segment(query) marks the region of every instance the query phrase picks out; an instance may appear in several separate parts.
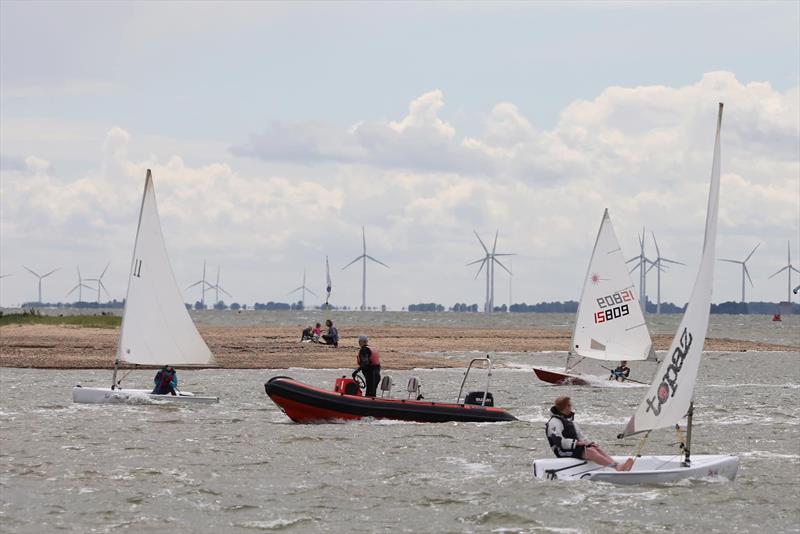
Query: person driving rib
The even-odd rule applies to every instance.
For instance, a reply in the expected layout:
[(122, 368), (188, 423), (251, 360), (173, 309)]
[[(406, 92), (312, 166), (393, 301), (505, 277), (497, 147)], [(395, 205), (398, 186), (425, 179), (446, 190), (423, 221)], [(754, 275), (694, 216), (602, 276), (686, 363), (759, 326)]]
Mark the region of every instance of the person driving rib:
[(380, 379), (380, 357), (378, 351), (373, 347), (368, 346), (369, 341), (367, 335), (361, 335), (358, 340), (360, 348), (357, 358), (357, 362), (358, 368), (352, 373), (353, 379), (360, 370), (364, 376), (366, 384), (366, 389), (365, 396), (370, 397), (375, 397)]

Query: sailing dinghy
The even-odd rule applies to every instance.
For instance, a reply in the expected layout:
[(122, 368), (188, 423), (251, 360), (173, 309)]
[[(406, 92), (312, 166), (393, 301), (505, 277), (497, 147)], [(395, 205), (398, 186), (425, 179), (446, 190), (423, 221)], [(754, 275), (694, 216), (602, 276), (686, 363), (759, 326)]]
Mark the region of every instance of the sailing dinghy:
[[(542, 368), (533, 369), (539, 380), (558, 385), (591, 385), (590, 378), (570, 371), (585, 358), (613, 361), (634, 361), (655, 359), (651, 338), (626, 265), (624, 257), (608, 213), (605, 209), (585, 278), (565, 370), (564, 372)], [(574, 355), (580, 358), (576, 361), (570, 361)]]
[(111, 386), (106, 388), (74, 386), (73, 401), (79, 403), (106, 403), (148, 401), (152, 400), (189, 403), (218, 403), (218, 397), (202, 396), (185, 391), (176, 396), (151, 394), (151, 389), (128, 389), (121, 386), (122, 379), (117, 380), (118, 368), (121, 363), (154, 367), (165, 365), (176, 367), (210, 367), (216, 365), (213, 355), (200, 335), (187, 311), (172, 271), (162, 233), (151, 172), (148, 168), (139, 218), (117, 352)]
[[(726, 455), (691, 455), (691, 446), (694, 391), (708, 327), (714, 271), (720, 180), (720, 134), (723, 106), (720, 102), (718, 116), (703, 249), (700, 265), (690, 299), (679, 327), (671, 344), (667, 357), (663, 360), (647, 393), (619, 438), (645, 433), (642, 445), (652, 430), (670, 427), (678, 428), (678, 422), (687, 415), (687, 430), (681, 446), (682, 452), (674, 456), (637, 456), (631, 471), (623, 472), (574, 458), (534, 460), (534, 476), (538, 478), (568, 480), (588, 479), (623, 484), (662, 484), (680, 480), (719, 477), (733, 480), (738, 472), (739, 457)], [(614, 457), (615, 461), (622, 462), (626, 458)]]

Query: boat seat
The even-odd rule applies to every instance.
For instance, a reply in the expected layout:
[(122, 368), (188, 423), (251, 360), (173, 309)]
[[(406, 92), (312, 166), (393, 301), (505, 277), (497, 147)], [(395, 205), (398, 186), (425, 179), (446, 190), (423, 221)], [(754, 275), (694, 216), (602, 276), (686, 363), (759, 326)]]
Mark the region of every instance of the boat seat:
[(384, 397), (384, 394), (388, 394), (389, 397), (391, 397), (391, 390), (394, 383), (391, 377), (385, 374), (382, 379), (380, 385), (381, 397)]

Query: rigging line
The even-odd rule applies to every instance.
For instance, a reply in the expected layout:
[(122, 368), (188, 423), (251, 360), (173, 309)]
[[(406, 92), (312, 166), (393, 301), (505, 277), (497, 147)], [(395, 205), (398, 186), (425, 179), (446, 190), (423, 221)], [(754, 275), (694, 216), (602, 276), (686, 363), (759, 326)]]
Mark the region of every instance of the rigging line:
[(640, 328), (638, 327), (646, 326), (646, 322), (643, 322), (643, 323), (632, 326), (628, 328), (626, 328), (626, 331), (629, 331), (635, 328)]
[(635, 453), (635, 457), (641, 457), (641, 454), (648, 441), (651, 431), (648, 430), (645, 434), (640, 441)]

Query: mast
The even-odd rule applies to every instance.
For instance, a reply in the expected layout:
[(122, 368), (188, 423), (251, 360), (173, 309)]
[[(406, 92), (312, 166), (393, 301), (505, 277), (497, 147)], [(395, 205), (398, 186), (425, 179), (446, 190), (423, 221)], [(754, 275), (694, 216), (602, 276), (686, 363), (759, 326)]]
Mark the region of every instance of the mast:
[(683, 464), (684, 467), (690, 467), (690, 454), (692, 433), (693, 413), (693, 401), (689, 404), (689, 409), (687, 413), (687, 430), (686, 441), (684, 445), (684, 452), (685, 454)]

